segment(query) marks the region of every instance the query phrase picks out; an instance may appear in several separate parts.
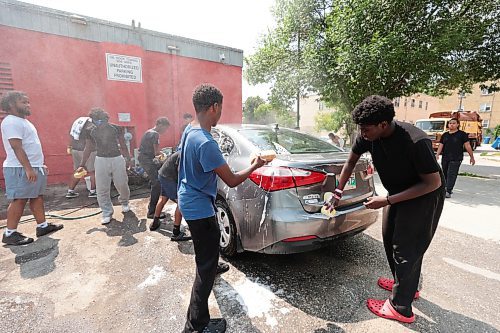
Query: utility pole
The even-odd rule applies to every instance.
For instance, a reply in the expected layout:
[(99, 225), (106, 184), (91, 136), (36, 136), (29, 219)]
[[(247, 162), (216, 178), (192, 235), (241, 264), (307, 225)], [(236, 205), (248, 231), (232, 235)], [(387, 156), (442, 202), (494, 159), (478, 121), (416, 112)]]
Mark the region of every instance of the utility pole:
[(462, 101), (464, 97), (465, 99), (465, 94), (461, 89), (458, 94), (459, 98), (459, 106), (458, 111), (462, 111)]

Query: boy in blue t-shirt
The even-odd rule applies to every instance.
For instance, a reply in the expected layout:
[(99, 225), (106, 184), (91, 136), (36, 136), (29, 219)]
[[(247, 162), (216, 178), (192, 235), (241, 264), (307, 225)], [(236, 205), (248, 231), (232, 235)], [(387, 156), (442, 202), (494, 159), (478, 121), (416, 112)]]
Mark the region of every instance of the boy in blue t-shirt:
[(178, 201), (181, 212), (189, 226), (195, 251), (196, 271), (184, 332), (225, 332), (226, 324), (225, 319), (215, 319), (211, 320), (208, 308), (208, 299), (214, 283), (219, 256), (220, 229), (215, 214), (215, 203), (217, 188), (217, 175), (230, 187), (235, 187), (244, 181), (255, 170), (264, 165), (265, 161), (259, 158), (252, 160), (251, 166), (234, 174), (223, 157), (217, 144), (210, 133), (212, 126), (216, 126), (221, 116), (223, 95), (217, 88), (208, 84), (202, 84), (196, 88), (193, 94), (193, 103), (196, 113), (196, 118), (191, 127), (184, 132), (181, 141), (181, 155), (179, 169)]

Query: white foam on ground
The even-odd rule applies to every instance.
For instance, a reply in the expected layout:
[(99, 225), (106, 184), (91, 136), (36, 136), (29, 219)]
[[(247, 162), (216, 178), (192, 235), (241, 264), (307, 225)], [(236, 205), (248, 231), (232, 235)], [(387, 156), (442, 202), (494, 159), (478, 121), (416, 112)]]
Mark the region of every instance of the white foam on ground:
[(138, 286), (139, 289), (143, 289), (147, 287), (153, 286), (159, 283), (159, 282), (166, 274), (166, 272), (163, 267), (155, 265), (155, 266), (150, 269), (149, 272), (149, 276), (140, 284)]
[(272, 327), (276, 326), (278, 322), (272, 314), (273, 311), (278, 311), (285, 314), (287, 311), (280, 307), (275, 306), (275, 302), (278, 300), (275, 294), (269, 287), (258, 282), (258, 279), (254, 282), (246, 278), (243, 279), (238, 281), (231, 287), (233, 288), (228, 290), (220, 287), (219, 291), (227, 297), (236, 300), (241, 306), (249, 318), (264, 317), (266, 321), (266, 324)]

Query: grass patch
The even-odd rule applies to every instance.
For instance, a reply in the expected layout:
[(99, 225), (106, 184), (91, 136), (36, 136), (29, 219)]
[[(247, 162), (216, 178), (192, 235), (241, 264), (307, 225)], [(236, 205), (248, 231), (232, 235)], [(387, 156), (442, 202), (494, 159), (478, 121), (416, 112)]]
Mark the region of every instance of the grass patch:
[(500, 156), (500, 152), (483, 152), (479, 155), (482, 156)]
[(474, 173), (466, 172), (461, 172), (457, 175), (462, 176), (473, 177), (478, 178), (489, 179), (489, 177), (475, 174)]

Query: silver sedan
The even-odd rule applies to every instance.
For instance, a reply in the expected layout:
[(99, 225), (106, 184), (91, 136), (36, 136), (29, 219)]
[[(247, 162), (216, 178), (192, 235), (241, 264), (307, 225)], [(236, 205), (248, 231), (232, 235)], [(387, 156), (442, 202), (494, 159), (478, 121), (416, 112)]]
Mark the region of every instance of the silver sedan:
[(368, 159), (360, 159), (344, 191), (344, 195), (333, 218), (321, 213), (325, 193), (333, 191), (348, 154), (337, 147), (322, 140), (299, 131), (273, 126), (251, 125), (220, 125), (212, 129), (212, 133), (233, 172), (247, 168), (253, 155), (263, 150), (274, 150), (278, 155), (271, 163), (253, 172), (247, 180), (235, 188), (229, 188), (223, 181), (219, 180), (216, 204), (221, 233), (220, 247), (223, 254), (227, 256), (235, 256), (238, 252), (251, 251), (272, 254), (282, 254), (303, 252), (319, 248), (338, 238), (356, 234), (366, 229), (378, 219), (378, 212), (364, 208), (363, 202), (375, 192), (373, 177), (373, 167)]

